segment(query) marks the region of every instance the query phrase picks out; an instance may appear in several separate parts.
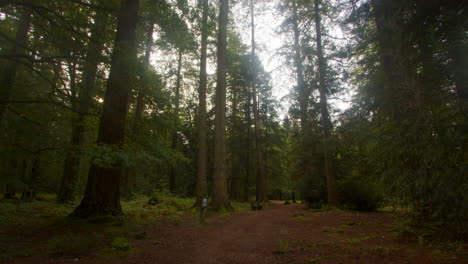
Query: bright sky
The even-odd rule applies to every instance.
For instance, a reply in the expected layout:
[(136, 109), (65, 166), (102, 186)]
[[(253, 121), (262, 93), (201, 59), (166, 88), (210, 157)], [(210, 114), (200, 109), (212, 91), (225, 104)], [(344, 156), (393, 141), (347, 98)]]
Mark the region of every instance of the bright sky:
[[(286, 115), (289, 107), (289, 101), (286, 97), (296, 83), (296, 74), (284, 64), (285, 60), (277, 52), (285, 43), (284, 37), (293, 37), (278, 33), (278, 29), (285, 18), (277, 9), (278, 4), (281, 0), (267, 0), (262, 3), (257, 4), (255, 14), (257, 52), (267, 72), (271, 74), (272, 78), (273, 94), (281, 104), (283, 108), (280, 112), (282, 116)], [(237, 31), (241, 34), (244, 43), (250, 46), (251, 39), (249, 9), (245, 4), (239, 3), (231, 7), (234, 15), (234, 20)], [(329, 102), (335, 108), (343, 111), (350, 107), (351, 92), (347, 84), (343, 85), (348, 88), (344, 94), (335, 95), (336, 99), (330, 99)], [(336, 27), (329, 31), (335, 37), (343, 38), (344, 35), (340, 28)]]

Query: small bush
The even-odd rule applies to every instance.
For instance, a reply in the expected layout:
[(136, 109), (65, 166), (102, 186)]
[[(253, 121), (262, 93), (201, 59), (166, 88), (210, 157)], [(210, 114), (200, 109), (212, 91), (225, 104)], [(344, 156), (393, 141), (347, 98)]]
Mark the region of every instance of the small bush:
[(342, 201), (343, 205), (348, 209), (360, 211), (373, 211), (380, 207), (383, 201), (383, 197), (382, 193), (375, 184), (361, 180), (355, 179), (348, 179), (340, 184), (339, 188)]
[(124, 237), (117, 237), (112, 240), (111, 246), (113, 250), (122, 251), (128, 251), (130, 248), (130, 244), (128, 240)]
[(66, 233), (66, 234), (50, 239), (48, 243), (49, 254), (53, 256), (61, 256), (76, 257), (86, 255), (90, 253), (98, 244), (99, 239), (96, 234), (92, 234)]

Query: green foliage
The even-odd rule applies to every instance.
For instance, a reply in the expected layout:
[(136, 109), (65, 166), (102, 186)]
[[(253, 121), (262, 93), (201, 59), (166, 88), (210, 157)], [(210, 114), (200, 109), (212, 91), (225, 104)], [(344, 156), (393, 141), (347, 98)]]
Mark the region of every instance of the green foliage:
[(339, 191), (341, 195), (341, 200), (345, 208), (353, 210), (364, 211), (373, 211), (379, 208), (383, 203), (383, 195), (382, 190), (379, 189), (377, 185), (369, 181), (354, 179), (350, 178), (343, 181), (339, 184)]
[(114, 250), (121, 251), (127, 251), (130, 249), (130, 245), (129, 240), (124, 237), (116, 237), (112, 240), (111, 244), (111, 248)]

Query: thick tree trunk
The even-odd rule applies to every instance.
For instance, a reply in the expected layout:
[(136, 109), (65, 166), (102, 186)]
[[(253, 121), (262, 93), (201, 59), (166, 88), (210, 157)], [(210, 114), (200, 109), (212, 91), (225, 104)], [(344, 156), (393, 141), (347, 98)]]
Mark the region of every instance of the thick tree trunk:
[(217, 76), (217, 80), (215, 104), (215, 138), (214, 161), (214, 174), (213, 197), (211, 207), (215, 210), (225, 209), (232, 210), (227, 191), (226, 154), (226, 133), (225, 129), (226, 123), (226, 89), (227, 83), (226, 79), (227, 55), (227, 31), (229, 8), (229, 0), (220, 0), (219, 26), (218, 37)]
[(196, 191), (196, 201), (194, 207), (200, 207), (203, 198), (207, 198), (208, 193), (207, 188), (207, 119), (206, 100), (207, 78), (207, 56), (208, 34), (208, 19), (209, 5), (208, 0), (203, 0), (203, 4), (201, 34), (201, 47), (200, 70), (199, 78), (200, 78), (199, 88), (198, 92), (199, 96), (198, 135), (198, 160)]
[(261, 203), (268, 200), (266, 193), (265, 170), (263, 156), (263, 147), (261, 134), (261, 130), (258, 109), (259, 104), (257, 99), (256, 78), (256, 69), (255, 60), (256, 56), (255, 33), (254, 6), (253, 0), (250, 1), (251, 21), (251, 41), (252, 45), (251, 58), (251, 70), (252, 78), (251, 82), (252, 90), (253, 102), (254, 124), (255, 131), (256, 149), (256, 201)]
[[(130, 136), (134, 138), (134, 139), (139, 137), (141, 133), (141, 124), (143, 120), (143, 113), (145, 106), (145, 99), (146, 87), (149, 83), (149, 80), (143, 79), (143, 85), (138, 91), (133, 122), (131, 127)], [(121, 185), (122, 197), (129, 198), (133, 197), (134, 192), (136, 185), (137, 171), (135, 167), (130, 167), (124, 169), (122, 173), (122, 180)], [(150, 24), (146, 32), (147, 36), (146, 40), (145, 55), (143, 74), (142, 76), (146, 76), (150, 66), (150, 60), (152, 49), (153, 44), (153, 40), (154, 24)]]
[(329, 153), (328, 146), (328, 142), (330, 138), (331, 123), (329, 114), (328, 110), (327, 95), (327, 90), (325, 78), (326, 72), (326, 62), (324, 57), (321, 36), (321, 18), (319, 8), (319, 0), (314, 0), (315, 6), (314, 4), (315, 17), (317, 50), (318, 56), (319, 80), (320, 102), (320, 107), (322, 119), (323, 133), (323, 147), (325, 167), (324, 168), (327, 181), (328, 201), (330, 205), (334, 206), (338, 205), (337, 195), (336, 188), (336, 181), (333, 169), (331, 153)]
[(81, 163), (82, 148), (86, 141), (86, 120), (90, 110), (95, 92), (95, 81), (99, 64), (102, 59), (101, 53), (104, 47), (104, 40), (102, 36), (107, 27), (108, 15), (102, 12), (98, 12), (95, 16), (95, 21), (91, 33), (91, 39), (87, 53), (85, 62), (83, 64), (83, 75), (81, 83), (80, 81), (77, 101), (72, 101), (72, 107), (74, 114), (71, 121), (72, 125), (71, 148), (68, 152), (65, 161), (64, 170), (60, 189), (57, 201), (64, 202), (74, 201), (75, 197), (76, 182), (78, 181)]
[[(13, 94), (14, 90), (14, 85), (18, 64), (16, 59), (4, 62), (3, 68), (1, 66), (0, 79), (0, 125), (1, 127), (4, 117), (8, 104), (8, 102)], [(24, 8), (22, 14), (18, 23), (18, 27), (17, 32), (15, 38), (15, 43), (11, 44), (13, 45), (8, 54), (13, 57), (17, 56), (19, 57), (26, 54), (26, 48), (28, 41), (28, 30), (29, 32), (32, 16), (32, 11), (28, 8)]]
[[(118, 19), (117, 34), (112, 59), (111, 66), (99, 129), (99, 133), (97, 142), (100, 146), (104, 145), (120, 149), (124, 141), (125, 119), (126, 119), (129, 91), (135, 77), (136, 59), (136, 44), (135, 35), (139, 6), (139, 0), (122, 0)], [(115, 161), (112, 167), (102, 167), (98, 164), (92, 164), (89, 173), (85, 193), (83, 199), (80, 204), (72, 214), (79, 217), (88, 217), (94, 215), (118, 215), (122, 214), (120, 202), (120, 187), (121, 161)]]
[[(175, 112), (174, 110), (176, 124), (172, 136), (172, 140), (171, 147), (174, 151), (178, 151), (179, 139), (178, 135), (179, 129), (179, 118), (180, 98), (181, 78), (182, 78), (181, 74), (182, 64), (182, 50), (183, 49), (179, 48), (178, 61), (177, 75), (176, 80), (175, 103)], [(169, 185), (169, 189), (171, 193), (175, 193), (177, 173), (177, 165), (170, 165)]]

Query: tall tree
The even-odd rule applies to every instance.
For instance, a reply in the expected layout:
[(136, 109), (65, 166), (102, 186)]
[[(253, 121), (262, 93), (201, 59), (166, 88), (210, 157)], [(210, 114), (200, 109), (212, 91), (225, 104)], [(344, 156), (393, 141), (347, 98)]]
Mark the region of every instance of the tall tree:
[[(135, 77), (136, 59), (136, 26), (138, 18), (139, 0), (122, 0), (118, 17), (117, 33), (112, 57), (110, 73), (107, 83), (107, 88), (104, 100), (103, 110), (99, 127), (99, 133), (97, 143), (102, 147), (120, 150), (124, 142), (125, 119), (126, 119), (129, 91)], [(114, 160), (111, 164), (106, 165), (93, 163), (90, 168), (84, 197), (79, 205), (72, 214), (79, 217), (88, 217), (92, 215), (120, 215), (122, 211), (120, 203), (120, 181), (122, 161), (118, 160)]]
[(311, 89), (307, 87), (304, 77), (303, 69), (302, 62), (303, 64), (302, 56), (300, 40), (300, 33), (298, 23), (298, 13), (296, 0), (292, 2), (293, 7), (292, 14), (292, 22), (294, 38), (294, 62), (297, 78), (297, 82), (299, 93), (299, 98), (300, 114), (303, 137), (307, 128), (308, 116), (308, 105)]
[(214, 178), (213, 195), (211, 207), (216, 210), (225, 209), (232, 210), (228, 195), (227, 188), (226, 143), (226, 90), (227, 82), (226, 77), (227, 69), (227, 31), (229, 8), (229, 0), (220, 0), (219, 23), (217, 48), (218, 52), (217, 57), (217, 80), (215, 100), (215, 130), (214, 167)]
[(98, 70), (98, 64), (102, 61), (101, 54), (104, 48), (105, 40), (103, 37), (108, 21), (108, 14), (99, 9), (94, 16), (94, 22), (91, 31), (90, 41), (83, 67), (82, 81), (80, 83), (77, 97), (72, 98), (72, 106), (73, 114), (71, 122), (72, 128), (70, 143), (71, 147), (66, 156), (61, 185), (58, 196), (58, 201), (63, 202), (73, 201), (75, 198), (75, 190), (80, 171), (82, 147), (85, 143), (86, 125), (86, 119), (89, 114), (95, 92), (96, 75)]
[[(140, 137), (142, 133), (143, 112), (144, 112), (147, 89), (147, 86), (149, 86), (148, 73), (150, 66), (150, 61), (153, 44), (154, 23), (150, 23), (146, 31), (145, 55), (143, 64), (142, 83), (141, 88), (137, 91), (137, 95), (135, 108), (134, 117), (131, 127), (130, 136), (135, 139)], [(136, 184), (137, 171), (135, 167), (125, 168), (122, 175), (122, 180), (121, 187), (123, 197), (132, 197)]]
[(16, 35), (12, 46), (7, 55), (12, 58), (3, 65), (0, 75), (0, 125), (1, 125), (10, 99), (13, 93), (17, 69), (19, 64), (17, 60), (21, 60), (21, 57), (24, 56), (27, 50), (28, 38), (28, 32), (30, 28), (32, 16), (32, 11), (29, 7), (24, 7), (20, 16), (18, 23)]
[[(175, 99), (175, 106), (174, 111), (175, 123), (175, 127), (172, 136), (171, 148), (176, 151), (178, 149), (179, 135), (178, 137), (179, 130), (179, 126), (180, 98), (180, 94), (182, 75), (182, 59), (183, 51), (180, 46), (178, 49), (178, 54), (177, 71), (176, 76)], [(177, 165), (170, 165), (169, 180), (169, 190), (171, 193), (175, 193), (176, 184), (177, 170)]]
[(324, 168), (327, 181), (328, 201), (329, 205), (335, 206), (338, 204), (336, 188), (336, 181), (333, 169), (331, 152), (330, 154), (329, 151), (328, 146), (330, 138), (331, 122), (328, 110), (326, 79), (326, 62), (323, 51), (322, 43), (321, 22), (321, 18), (319, 0), (314, 0), (314, 13), (316, 32), (317, 54), (318, 59), (319, 81), (320, 103), (320, 110), (322, 119), (323, 139)]
[(251, 26), (251, 44), (252, 48), (251, 53), (251, 82), (253, 102), (254, 124), (255, 129), (256, 151), (256, 202), (262, 202), (267, 200), (266, 189), (265, 174), (265, 170), (263, 156), (263, 149), (259, 116), (258, 109), (258, 100), (256, 82), (256, 54), (255, 35), (254, 4), (254, 0), (250, 0)]
[(206, 101), (207, 79), (207, 56), (208, 34), (208, 22), (209, 0), (203, 0), (201, 28), (201, 49), (199, 83), (199, 88), (198, 92), (199, 98), (198, 133), (198, 164), (196, 188), (196, 202), (194, 206), (199, 206), (203, 198), (207, 196), (207, 119)]

